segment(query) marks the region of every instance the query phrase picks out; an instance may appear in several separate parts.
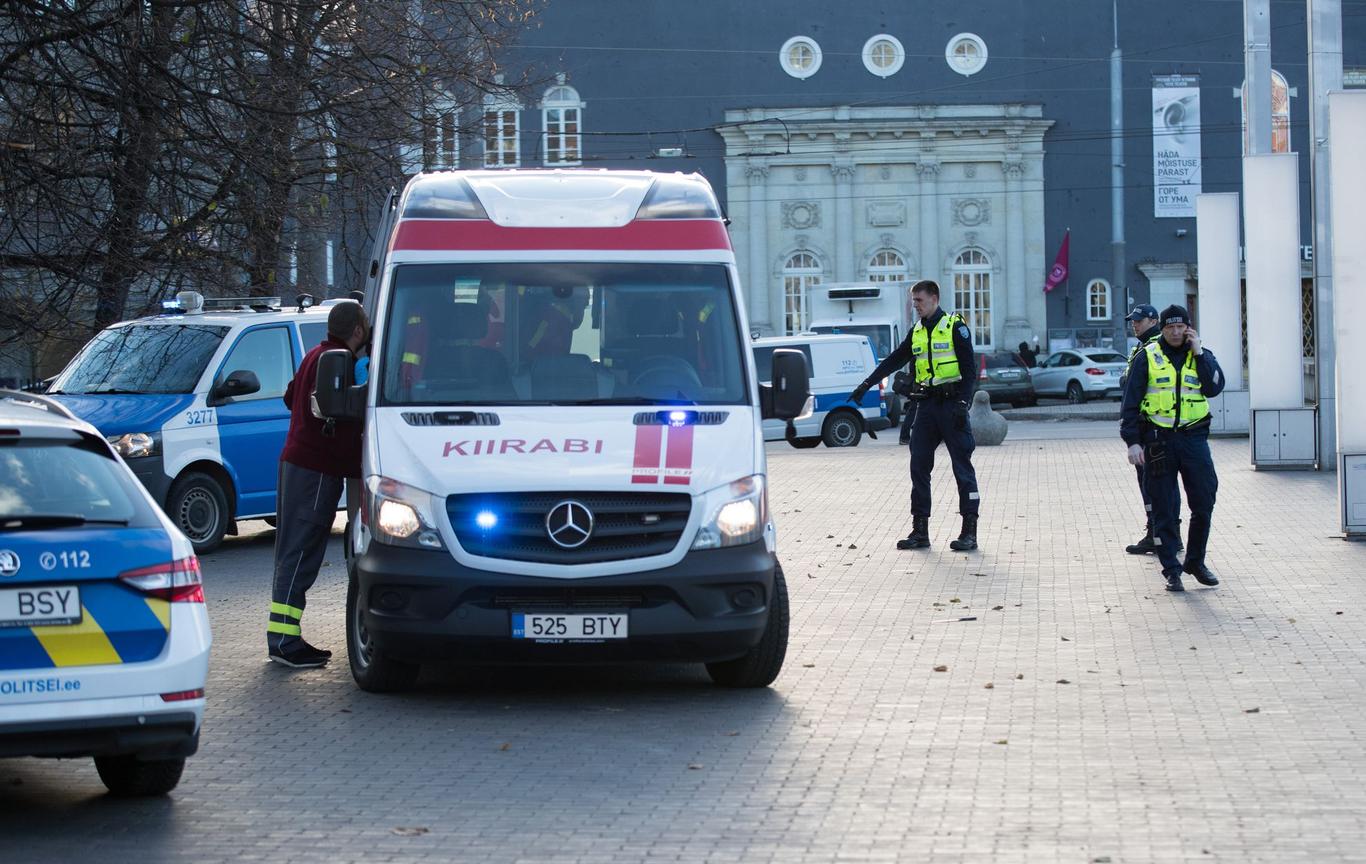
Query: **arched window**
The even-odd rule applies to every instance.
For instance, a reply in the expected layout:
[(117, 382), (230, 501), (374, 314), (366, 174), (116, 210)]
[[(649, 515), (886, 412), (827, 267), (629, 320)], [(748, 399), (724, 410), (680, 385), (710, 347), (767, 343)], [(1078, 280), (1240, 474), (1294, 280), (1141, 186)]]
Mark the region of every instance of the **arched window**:
[(867, 278), (871, 282), (900, 282), (907, 281), (909, 275), (905, 260), (897, 251), (889, 249), (883, 249), (874, 254), (869, 263)]
[[(1273, 69), (1271, 73), (1272, 153), (1291, 153), (1290, 116), (1290, 89), (1287, 81), (1281, 73)], [(1244, 154), (1251, 150), (1251, 138), (1247, 120), (1248, 90), (1245, 79), (1241, 88), (1242, 118), (1244, 137)]]
[(1092, 279), (1087, 286), (1087, 320), (1092, 321), (1107, 321), (1111, 318), (1110, 305), (1110, 284), (1103, 279)]
[(822, 276), (822, 268), (819, 260), (814, 254), (804, 251), (795, 252), (783, 266), (783, 279), (785, 299), (785, 329), (787, 334), (796, 334), (808, 328), (810, 321), (810, 291), (813, 286), (820, 284)]
[(547, 90), (542, 101), (543, 117), (543, 151), (545, 164), (560, 166), (582, 164), (581, 139), (581, 117), (583, 104), (576, 90), (564, 84), (562, 78), (559, 83)]
[(981, 249), (969, 248), (958, 255), (952, 267), (954, 290), (954, 308), (964, 319), (972, 331), (975, 349), (989, 349), (993, 347), (992, 316), (992, 265), (989, 256)]
[[(510, 93), (499, 91), (485, 95), (483, 120), (484, 156), (484, 167), (517, 167), (520, 163), (520, 105)], [(501, 75), (496, 75), (494, 80), (501, 85)]]

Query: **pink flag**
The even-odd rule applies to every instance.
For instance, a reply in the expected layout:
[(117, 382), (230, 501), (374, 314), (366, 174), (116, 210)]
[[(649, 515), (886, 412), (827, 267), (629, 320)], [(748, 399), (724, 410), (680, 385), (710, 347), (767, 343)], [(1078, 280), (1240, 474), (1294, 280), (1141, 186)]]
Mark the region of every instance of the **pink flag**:
[(1069, 256), (1070, 228), (1066, 233), (1046, 280), (1043, 292), (1048, 293), (1061, 283), (1067, 279), (1069, 271)]

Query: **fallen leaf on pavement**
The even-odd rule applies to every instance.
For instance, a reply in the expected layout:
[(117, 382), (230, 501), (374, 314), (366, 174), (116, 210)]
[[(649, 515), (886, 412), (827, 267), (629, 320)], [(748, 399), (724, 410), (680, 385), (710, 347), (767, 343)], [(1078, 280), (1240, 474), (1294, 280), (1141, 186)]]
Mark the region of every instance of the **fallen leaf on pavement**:
[(1023, 680), (1025, 677), (1023, 673), (1019, 673), (1015, 676), (1017, 680)]
[(1245, 709), (1243, 713), (1251, 714), (1255, 714), (1260, 713), (1260, 707), (1253, 707), (1255, 708)]
[(499, 748), (500, 751), (503, 752), (510, 750), (511, 746), (510, 742), (508, 743), (503, 743)]
[(847, 547), (851, 550), (853, 550), (859, 548), (854, 544), (852, 543)]
[(816, 664), (812, 663), (807, 663), (809, 664), (802, 664), (804, 669), (805, 668), (815, 668)]
[(994, 689), (994, 684), (991, 682), (986, 682), (988, 683), (984, 684), (984, 689)]
[(704, 766), (700, 763), (691, 763), (687, 766), (689, 770), (701, 770)]
[(391, 828), (391, 833), (400, 836), (421, 836), (429, 833), (430, 829), (426, 827), (400, 827)]
[(1067, 637), (1063, 636), (1062, 638), (1061, 636), (1061, 641), (1066, 642), (1068, 642), (1073, 641)]
[(1071, 684), (1070, 680), (1063, 678), (1065, 679), (1058, 679), (1056, 683), (1065, 685), (1066, 684)]
[(1009, 740), (1005, 739), (1001, 739), (994, 742), (997, 745), (1007, 745)]
[(999, 605), (992, 607), (992, 611), (1002, 611), (1004, 607), (1000, 605)]
[(948, 665), (940, 665), (934, 667), (934, 672), (944, 672), (948, 671)]

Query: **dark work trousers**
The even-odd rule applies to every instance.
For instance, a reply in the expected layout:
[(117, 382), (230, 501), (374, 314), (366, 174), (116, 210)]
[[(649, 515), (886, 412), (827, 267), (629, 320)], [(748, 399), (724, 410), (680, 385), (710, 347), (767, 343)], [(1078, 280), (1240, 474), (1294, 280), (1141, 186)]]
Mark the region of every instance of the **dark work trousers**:
[(1153, 443), (1145, 446), (1147, 488), (1153, 507), (1153, 521), (1158, 554), (1164, 573), (1180, 572), (1183, 563), (1177, 556), (1179, 533), (1180, 499), (1177, 487), (1178, 475), (1183, 484), (1191, 513), (1186, 549), (1186, 561), (1203, 565), (1218, 486), (1218, 481), (1208, 444), (1208, 432), (1201, 430), (1196, 432), (1157, 432), (1145, 436), (1145, 441), (1155, 441), (1159, 448), (1165, 445), (1166, 461), (1154, 460)]
[(301, 621), (306, 603), (305, 594), (317, 578), (344, 485), (342, 477), (317, 472), (281, 460), (277, 490), (275, 565), (268, 628), (268, 647), (277, 651), (301, 640)]
[[(1147, 484), (1145, 467), (1140, 465), (1135, 467), (1139, 487), (1144, 505), (1146, 525), (1148, 531), (1153, 532), (1153, 517), (1154, 513), (1149, 489)], [(1180, 508), (1180, 496), (1178, 488), (1173, 485), (1173, 492), (1175, 499), (1172, 506), (1179, 515)], [(1179, 530), (1180, 520), (1178, 515), (1178, 534)]]
[(959, 512), (964, 515), (979, 515), (979, 493), (971, 456), (975, 448), (975, 442), (967, 416), (955, 411), (954, 403), (937, 397), (909, 404), (915, 413), (911, 434), (912, 515), (927, 517), (931, 515), (931, 478), (936, 451), (941, 442), (947, 446), (959, 492)]
[(902, 405), (903, 416), (902, 417), (899, 432), (899, 443), (909, 443), (910, 432), (916, 411), (916, 403), (909, 400), (903, 400)]

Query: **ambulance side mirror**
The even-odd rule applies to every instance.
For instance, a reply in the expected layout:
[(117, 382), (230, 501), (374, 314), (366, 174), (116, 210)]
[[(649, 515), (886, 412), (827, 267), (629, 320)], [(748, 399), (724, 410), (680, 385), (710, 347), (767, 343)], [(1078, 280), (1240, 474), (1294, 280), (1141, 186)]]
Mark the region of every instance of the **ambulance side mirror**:
[(789, 349), (775, 349), (772, 356), (772, 385), (760, 384), (761, 417), (767, 419), (791, 420), (803, 416), (809, 396), (809, 376), (804, 355), (800, 351)]
[(353, 381), (355, 360), (349, 351), (336, 349), (323, 352), (318, 359), (316, 384), (313, 394), (318, 414), (325, 418), (344, 419), (360, 419), (363, 415), (366, 385), (354, 385)]

